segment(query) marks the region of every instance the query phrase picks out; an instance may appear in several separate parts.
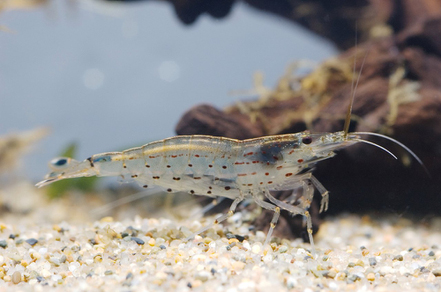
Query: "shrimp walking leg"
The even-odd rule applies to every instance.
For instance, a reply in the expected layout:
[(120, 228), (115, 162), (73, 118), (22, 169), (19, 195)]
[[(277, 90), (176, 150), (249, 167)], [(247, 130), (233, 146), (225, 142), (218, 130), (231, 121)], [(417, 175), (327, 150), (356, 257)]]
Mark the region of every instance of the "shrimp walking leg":
[(314, 187), (313, 187), (311, 182), (309, 181), (303, 181), (301, 187), (303, 191), (303, 193), (302, 195), (304, 199), (303, 203), (300, 206), (304, 209), (305, 209), (309, 208), (313, 200), (314, 192)]
[(310, 177), (309, 179), (317, 189), (320, 193), (322, 197), (320, 206), (320, 210), (319, 212), (321, 213), (328, 210), (329, 198), (329, 193), (323, 185), (310, 173)]
[[(291, 190), (292, 189), (296, 187), (303, 187), (304, 191), (304, 196), (305, 194), (307, 199), (309, 198), (310, 194), (305, 188), (309, 188), (309, 187), (305, 185), (305, 181), (310, 181), (320, 193), (322, 197), (320, 207), (320, 213), (324, 211), (327, 211), (328, 207), (329, 199), (329, 193), (326, 189), (318, 180), (318, 179), (313, 176), (311, 172), (309, 172), (299, 175), (298, 175), (292, 178), (289, 183), (285, 184), (288, 186), (291, 186)], [(276, 189), (279, 190), (281, 189)]]
[[(304, 180), (293, 186), (293, 190), (291, 195), (287, 198), (283, 200), (289, 204), (294, 205), (294, 204), (304, 209), (308, 209), (310, 206), (313, 199), (314, 191), (314, 187), (313, 189), (312, 184), (310, 181)], [(298, 193), (299, 188), (302, 192), (300, 197), (299, 198)], [(297, 205), (296, 202), (300, 202)]]
[(317, 178), (312, 175), (312, 173), (305, 173), (305, 174), (299, 177), (299, 179), (309, 180), (316, 188), (320, 193), (322, 198), (321, 200), (319, 213), (322, 213), (323, 211), (327, 211), (329, 202), (329, 193), (323, 185), (319, 182)]
[(212, 199), (214, 200), (208, 204), (201, 209), (194, 212), (190, 215), (190, 218), (194, 218), (198, 216), (202, 215), (206, 213), (218, 205), (223, 201), (224, 201), (225, 197), (217, 197), (216, 199)]
[[(292, 182), (296, 183), (294, 182), (310, 181), (320, 193), (322, 197), (320, 207), (320, 211), (318, 212), (322, 213), (323, 211), (327, 211), (329, 202), (329, 193), (323, 185), (319, 182), (317, 178), (312, 175), (313, 174), (309, 172), (301, 175), (299, 175), (293, 178)], [(305, 185), (303, 185), (303, 188), (305, 188)]]
[(308, 211), (304, 210), (305, 209), (296, 206), (290, 205), (273, 197), (267, 189), (264, 193), (266, 198), (272, 203), (281, 208), (290, 212), (295, 215), (298, 214), (305, 216), (306, 219), (308, 236), (311, 244), (312, 250), (315, 251), (314, 243), (312, 233), (312, 222), (311, 217)]
[(189, 240), (193, 238), (194, 236), (199, 234), (209, 229), (216, 224), (220, 223), (227, 219), (233, 215), (238, 204), (242, 201), (243, 201), (243, 196), (236, 198), (231, 205), (229, 211), (226, 213), (217, 218), (215, 221), (208, 225), (202, 228), (187, 238), (187, 240)]
[(264, 243), (264, 247), (268, 244), (270, 240), (280, 215), (280, 208), (270, 203), (264, 201), (258, 198), (257, 196), (253, 195), (254, 200), (256, 204), (265, 209), (270, 210), (274, 212), (273, 218), (272, 218), (265, 242)]

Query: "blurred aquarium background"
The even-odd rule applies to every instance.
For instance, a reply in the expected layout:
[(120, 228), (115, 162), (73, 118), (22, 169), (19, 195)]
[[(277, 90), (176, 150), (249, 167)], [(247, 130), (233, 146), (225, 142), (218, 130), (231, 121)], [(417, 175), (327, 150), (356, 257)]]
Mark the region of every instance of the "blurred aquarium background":
[(319, 62), (337, 53), (336, 47), (330, 42), (292, 23), (257, 10), (242, 3), (236, 3), (232, 12), (220, 21), (204, 14), (192, 25), (186, 26), (179, 21), (170, 5), (162, 2), (110, 3), (97, 0), (41, 1), (42, 5), (24, 9), (4, 5), (0, 13), (0, 136), (41, 127), (49, 128), (50, 134), (42, 139), (26, 157), (19, 169), (20, 174), (37, 182), (48, 172), (47, 162), (57, 156), (73, 141), (78, 145), (77, 158), (82, 159), (101, 152), (120, 150), (175, 135), (174, 128), (183, 113), (196, 104), (209, 103), (222, 108), (241, 98), (253, 98), (233, 95), (232, 91), (253, 89), (253, 74), (257, 71), (263, 72), (265, 86), (272, 87), (292, 61), (303, 59)]

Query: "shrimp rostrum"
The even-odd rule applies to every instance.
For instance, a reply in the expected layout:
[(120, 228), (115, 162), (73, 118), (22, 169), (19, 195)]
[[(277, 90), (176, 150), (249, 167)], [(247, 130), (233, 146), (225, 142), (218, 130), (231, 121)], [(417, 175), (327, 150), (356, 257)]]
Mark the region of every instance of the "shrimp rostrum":
[[(204, 135), (178, 136), (150, 143), (143, 146), (119, 152), (111, 152), (94, 155), (80, 162), (70, 158), (56, 158), (50, 162), (51, 172), (36, 186), (41, 187), (62, 179), (93, 176), (119, 176), (132, 178), (143, 187), (159, 186), (168, 192), (187, 192), (191, 194), (213, 197), (225, 197), (233, 200), (229, 211), (217, 219), (213, 224), (218, 223), (232, 216), (238, 204), (245, 199), (251, 199), (259, 206), (274, 212), (265, 244), (268, 243), (282, 209), (294, 215), (299, 214), (305, 216), (308, 234), (313, 248), (312, 227), (311, 219), (308, 209), (312, 201), (315, 187), (322, 195), (320, 213), (328, 208), (328, 192), (312, 174), (311, 169), (317, 162), (333, 157), (336, 150), (361, 142), (375, 145), (393, 155), (383, 147), (360, 138), (362, 134), (378, 135), (390, 140), (389, 137), (373, 133), (349, 133), (345, 131), (321, 134), (312, 134), (306, 131), (301, 133), (269, 136), (245, 140), (238, 140)], [(289, 204), (274, 197), (270, 191), (292, 190), (300, 189), (302, 193), (302, 202), (296, 205)], [(211, 227), (211, 225), (199, 230), (196, 234), (201, 233)], [(408, 149), (400, 143), (395, 141), (400, 145)]]

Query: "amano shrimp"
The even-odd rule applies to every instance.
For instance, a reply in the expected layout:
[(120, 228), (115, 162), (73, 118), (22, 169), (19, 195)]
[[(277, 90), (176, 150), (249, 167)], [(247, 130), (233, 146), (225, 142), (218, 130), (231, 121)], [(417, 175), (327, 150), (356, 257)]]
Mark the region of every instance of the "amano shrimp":
[[(63, 179), (94, 176), (120, 176), (124, 178), (130, 177), (145, 189), (156, 185), (168, 192), (186, 192), (197, 195), (228, 198), (233, 200), (228, 212), (217, 218), (213, 224), (219, 223), (232, 216), (238, 204), (246, 199), (251, 199), (259, 206), (274, 212), (265, 242), (265, 246), (270, 239), (279, 217), (282, 208), (294, 215), (299, 214), (305, 216), (308, 235), (313, 251), (312, 223), (308, 209), (312, 202), (315, 187), (321, 194), (320, 212), (328, 210), (328, 191), (312, 174), (312, 168), (316, 163), (334, 156), (336, 151), (359, 142), (375, 145), (395, 157), (392, 153), (383, 147), (366, 140), (361, 139), (360, 135), (368, 134), (391, 140), (403, 147), (421, 163), (418, 157), (405, 146), (392, 138), (380, 134), (365, 132), (347, 133), (347, 126), (344, 131), (332, 133), (312, 134), (308, 131), (292, 134), (276, 135), (244, 140), (240, 140), (203, 135), (178, 136), (150, 143), (143, 146), (119, 152), (111, 152), (96, 154), (82, 161), (64, 157), (53, 159), (49, 165), (52, 171), (36, 186), (41, 187)], [(302, 191), (302, 202), (296, 206), (279, 200), (272, 195), (270, 191), (295, 190)], [(210, 228), (212, 224), (196, 232), (198, 234)], [(350, 118), (348, 113), (347, 124)]]

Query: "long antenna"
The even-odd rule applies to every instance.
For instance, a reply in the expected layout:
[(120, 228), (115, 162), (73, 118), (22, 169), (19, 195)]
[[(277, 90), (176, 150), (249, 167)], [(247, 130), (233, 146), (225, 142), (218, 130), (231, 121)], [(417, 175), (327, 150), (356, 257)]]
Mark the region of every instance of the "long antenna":
[[(365, 62), (370, 50), (368, 48), (368, 50), (365, 55), (358, 75), (357, 80), (354, 87), (354, 78), (352, 79), (351, 90), (351, 94), (352, 94), (350, 102), (348, 106), (348, 109), (347, 114), (345, 119), (344, 130), (344, 138), (346, 138), (348, 134), (350, 124), (353, 105), (356, 93), (356, 90), (358, 86), (361, 75)], [(357, 52), (355, 52), (354, 57), (354, 64), (353, 68), (355, 73), (357, 54)], [(356, 33), (355, 40), (355, 48), (357, 51), (357, 35)], [(356, 24), (356, 32), (357, 30), (357, 22)]]
[(395, 155), (390, 151), (384, 147), (381, 146), (377, 144), (370, 141), (364, 140), (365, 139), (355, 138), (357, 139), (353, 139), (356, 141), (368, 144), (376, 147), (386, 152), (390, 155), (396, 159), (398, 159), (396, 155)]
[(394, 143), (398, 145), (408, 152), (423, 168), (429, 177), (430, 179), (431, 177), (430, 173), (422, 161), (412, 150), (402, 143), (397, 140), (382, 134), (370, 132), (354, 132), (350, 134), (369, 135), (379, 137), (393, 142)]

